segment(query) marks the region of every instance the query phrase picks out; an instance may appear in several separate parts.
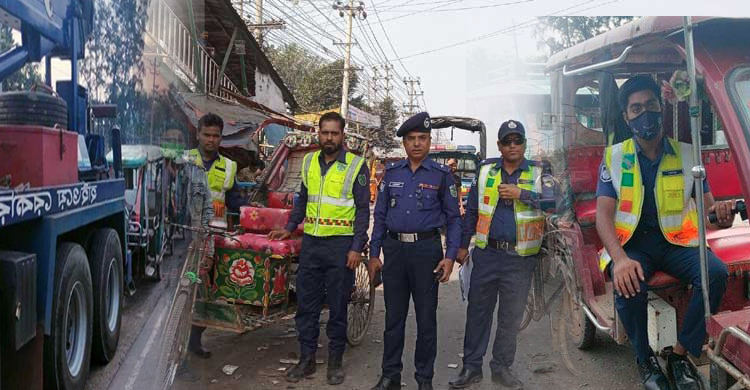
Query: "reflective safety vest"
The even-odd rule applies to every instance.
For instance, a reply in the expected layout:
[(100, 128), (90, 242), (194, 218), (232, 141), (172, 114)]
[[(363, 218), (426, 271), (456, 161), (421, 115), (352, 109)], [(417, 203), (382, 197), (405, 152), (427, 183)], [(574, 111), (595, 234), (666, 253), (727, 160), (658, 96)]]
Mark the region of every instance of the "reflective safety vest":
[[(499, 198), (499, 192), (497, 187), (502, 181), (502, 168), (496, 168), (494, 164), (488, 164), (481, 167), (478, 182), (478, 188), (479, 203), (475, 245), (482, 249), (486, 247), (491, 223)], [(516, 230), (516, 242), (515, 251), (521, 256), (532, 256), (538, 253), (542, 245), (544, 226), (544, 217), (542, 211), (526, 204), (518, 200), (514, 200), (514, 211)], [(517, 185), (522, 189), (542, 193), (542, 183), (541, 179), (542, 171), (541, 163), (529, 162), (529, 169), (522, 171)]]
[(356, 174), (364, 163), (364, 159), (349, 152), (345, 154), (346, 164), (336, 160), (323, 177), (319, 162), (320, 150), (305, 155), (302, 168), (302, 179), (308, 193), (304, 226), (304, 233), (318, 237), (337, 236), (350, 236), (354, 234), (354, 224), (356, 209), (353, 194), (353, 188)]
[[(233, 161), (219, 154), (217, 159), (213, 163), (210, 169), (206, 172), (207, 176), (207, 180), (216, 216), (223, 216), (225, 208), (225, 195), (234, 185), (237, 169), (237, 164)], [(198, 149), (191, 149), (188, 153), (188, 157), (189, 161), (203, 168), (204, 166), (201, 156)]]
[[(695, 247), (699, 245), (698, 218), (695, 201), (691, 195), (694, 187), (694, 179), (691, 173), (694, 163), (692, 155), (692, 146), (667, 138), (675, 154), (664, 152), (657, 174), (655, 186), (655, 198), (660, 228), (666, 240), (675, 245), (686, 247)], [(615, 222), (615, 229), (620, 244), (624, 246), (632, 237), (640, 220), (644, 197), (644, 189), (638, 161), (635, 140), (630, 139), (606, 148), (605, 162), (617, 195)], [(603, 272), (611, 259), (605, 249), (600, 258), (600, 267)]]

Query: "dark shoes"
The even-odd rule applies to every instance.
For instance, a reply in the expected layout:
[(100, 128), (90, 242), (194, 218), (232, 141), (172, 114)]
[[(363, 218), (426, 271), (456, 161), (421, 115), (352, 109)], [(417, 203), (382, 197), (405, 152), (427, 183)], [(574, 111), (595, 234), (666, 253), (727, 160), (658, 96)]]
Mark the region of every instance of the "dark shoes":
[(704, 390), (703, 382), (692, 364), (688, 359), (687, 356), (682, 356), (672, 353), (667, 358), (667, 366), (669, 375), (675, 386), (675, 390)]
[(655, 355), (651, 355), (645, 362), (640, 363), (639, 368), (642, 382), (645, 390), (670, 390), (670, 386), (669, 381), (661, 368)]
[(433, 387), (431, 382), (419, 382), (418, 385), (418, 390), (433, 390)]
[(316, 360), (314, 355), (308, 355), (300, 358), (299, 362), (286, 372), (286, 381), (294, 383), (298, 382), (302, 379), (315, 373), (316, 369)]
[(509, 367), (506, 367), (492, 372), (492, 380), (494, 383), (498, 383), (505, 387), (516, 390), (520, 390), (523, 389), (523, 384), (512, 372)]
[(203, 347), (203, 346), (199, 344), (196, 345), (192, 343), (188, 345), (188, 350), (197, 356), (203, 359), (207, 359), (211, 357), (211, 352)]
[(458, 377), (449, 383), (449, 387), (452, 389), (462, 389), (471, 386), (472, 384), (479, 383), (483, 378), (482, 371), (475, 371), (468, 369), (464, 367), (461, 371)]
[(337, 385), (342, 384), (345, 378), (345, 374), (342, 365), (342, 356), (329, 356), (327, 371), (327, 383), (330, 385)]
[[(382, 376), (381, 377), (378, 382), (371, 390), (400, 390), (401, 386), (400, 380), (395, 380)], [(430, 387), (431, 389), (431, 384)]]

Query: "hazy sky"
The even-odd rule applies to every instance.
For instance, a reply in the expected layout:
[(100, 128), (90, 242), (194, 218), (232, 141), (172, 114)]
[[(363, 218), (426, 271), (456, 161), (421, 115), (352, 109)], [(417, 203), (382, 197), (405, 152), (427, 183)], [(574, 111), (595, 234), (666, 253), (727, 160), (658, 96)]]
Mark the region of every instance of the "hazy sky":
[[(571, 1), (567, 0), (536, 0), (525, 3), (496, 7), (447, 12), (425, 12), (385, 23), (399, 57), (407, 57), (414, 54), (468, 40), (533, 20), (536, 16), (551, 15), (665, 15), (686, 14), (697, 15), (750, 16), (750, 3), (746, 0), (679, 1), (649, 0), (611, 1), (603, 0)], [(515, 55), (513, 34), (506, 33), (447, 49), (404, 59), (403, 63), (410, 72), (421, 77), (427, 108), (432, 115), (456, 114), (461, 115), (475, 115), (487, 108), (467, 107), (466, 63), (474, 60), (506, 58), (512, 60)], [(538, 53), (531, 27), (516, 31), (519, 55), (522, 59)], [(494, 5), (511, 2), (511, 0), (490, 1), (482, 0), (466, 0), (444, 9)], [(405, 1), (388, 1), (380, 4), (376, 1), (378, 9), (385, 9)], [(487, 123), (490, 142), (500, 123)], [(404, 14), (395, 12), (389, 13), (382, 11), (382, 19)], [(456, 141), (469, 143), (477, 137), (460, 137)], [(418, 9), (430, 6), (424, 5), (409, 7), (405, 6), (401, 9)], [(397, 61), (394, 66), (401, 69)]]

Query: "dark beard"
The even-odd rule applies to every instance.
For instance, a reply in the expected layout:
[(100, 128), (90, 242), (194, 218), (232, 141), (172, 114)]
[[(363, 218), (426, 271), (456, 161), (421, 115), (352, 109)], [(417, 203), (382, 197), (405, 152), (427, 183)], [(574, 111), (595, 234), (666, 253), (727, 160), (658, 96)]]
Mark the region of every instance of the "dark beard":
[(337, 145), (335, 146), (323, 146), (322, 148), (324, 153), (329, 156), (335, 154), (339, 152), (341, 148), (341, 145)]

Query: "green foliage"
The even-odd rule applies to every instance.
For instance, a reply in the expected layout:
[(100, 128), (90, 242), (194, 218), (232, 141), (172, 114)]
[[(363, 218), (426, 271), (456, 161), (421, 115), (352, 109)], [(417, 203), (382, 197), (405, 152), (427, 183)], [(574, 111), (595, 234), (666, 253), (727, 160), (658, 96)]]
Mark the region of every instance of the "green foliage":
[(396, 129), (399, 124), (399, 113), (394, 101), (391, 98), (387, 97), (378, 104), (375, 111), (380, 117), (381, 121), (381, 125), (380, 129), (374, 132), (372, 142), (374, 146), (382, 149), (386, 152), (398, 147), (400, 145), (395, 138)]
[[(81, 65), (81, 75), (89, 89), (92, 103), (103, 103), (116, 104), (118, 108), (118, 115), (117, 119), (104, 121), (103, 127), (118, 126), (122, 131), (123, 143), (157, 143), (161, 131), (168, 127), (169, 107), (166, 91), (158, 91), (151, 96), (143, 90), (143, 78), (151, 76), (150, 69), (146, 71), (143, 59), (145, 30), (148, 19), (147, 9), (149, 0), (104, 0), (97, 3), (91, 39), (86, 44), (86, 56)], [(148, 57), (145, 62), (148, 65), (152, 60)], [(153, 135), (150, 133), (153, 125)]]
[[(339, 107), (341, 102), (343, 70), (343, 60), (327, 61), (304, 48), (293, 43), (277, 47), (269, 47), (266, 53), (274, 67), (297, 100), (301, 112), (316, 112)], [(350, 73), (350, 80), (349, 95), (350, 103), (361, 102), (361, 97), (356, 95), (356, 91), (359, 84), (359, 75), (355, 71)]]
[(632, 16), (599, 16), (595, 17), (577, 16), (551, 16), (538, 18), (539, 23), (534, 28), (534, 33), (537, 40), (538, 48), (546, 51), (548, 55), (551, 55), (624, 24), (636, 18)]
[[(11, 75), (2, 82), (2, 90), (7, 91), (28, 90), (35, 84), (42, 83), (42, 79), (38, 69), (38, 65), (34, 64), (28, 64)], [(5, 26), (0, 26), (0, 53), (3, 53), (13, 48), (12, 28)]]

